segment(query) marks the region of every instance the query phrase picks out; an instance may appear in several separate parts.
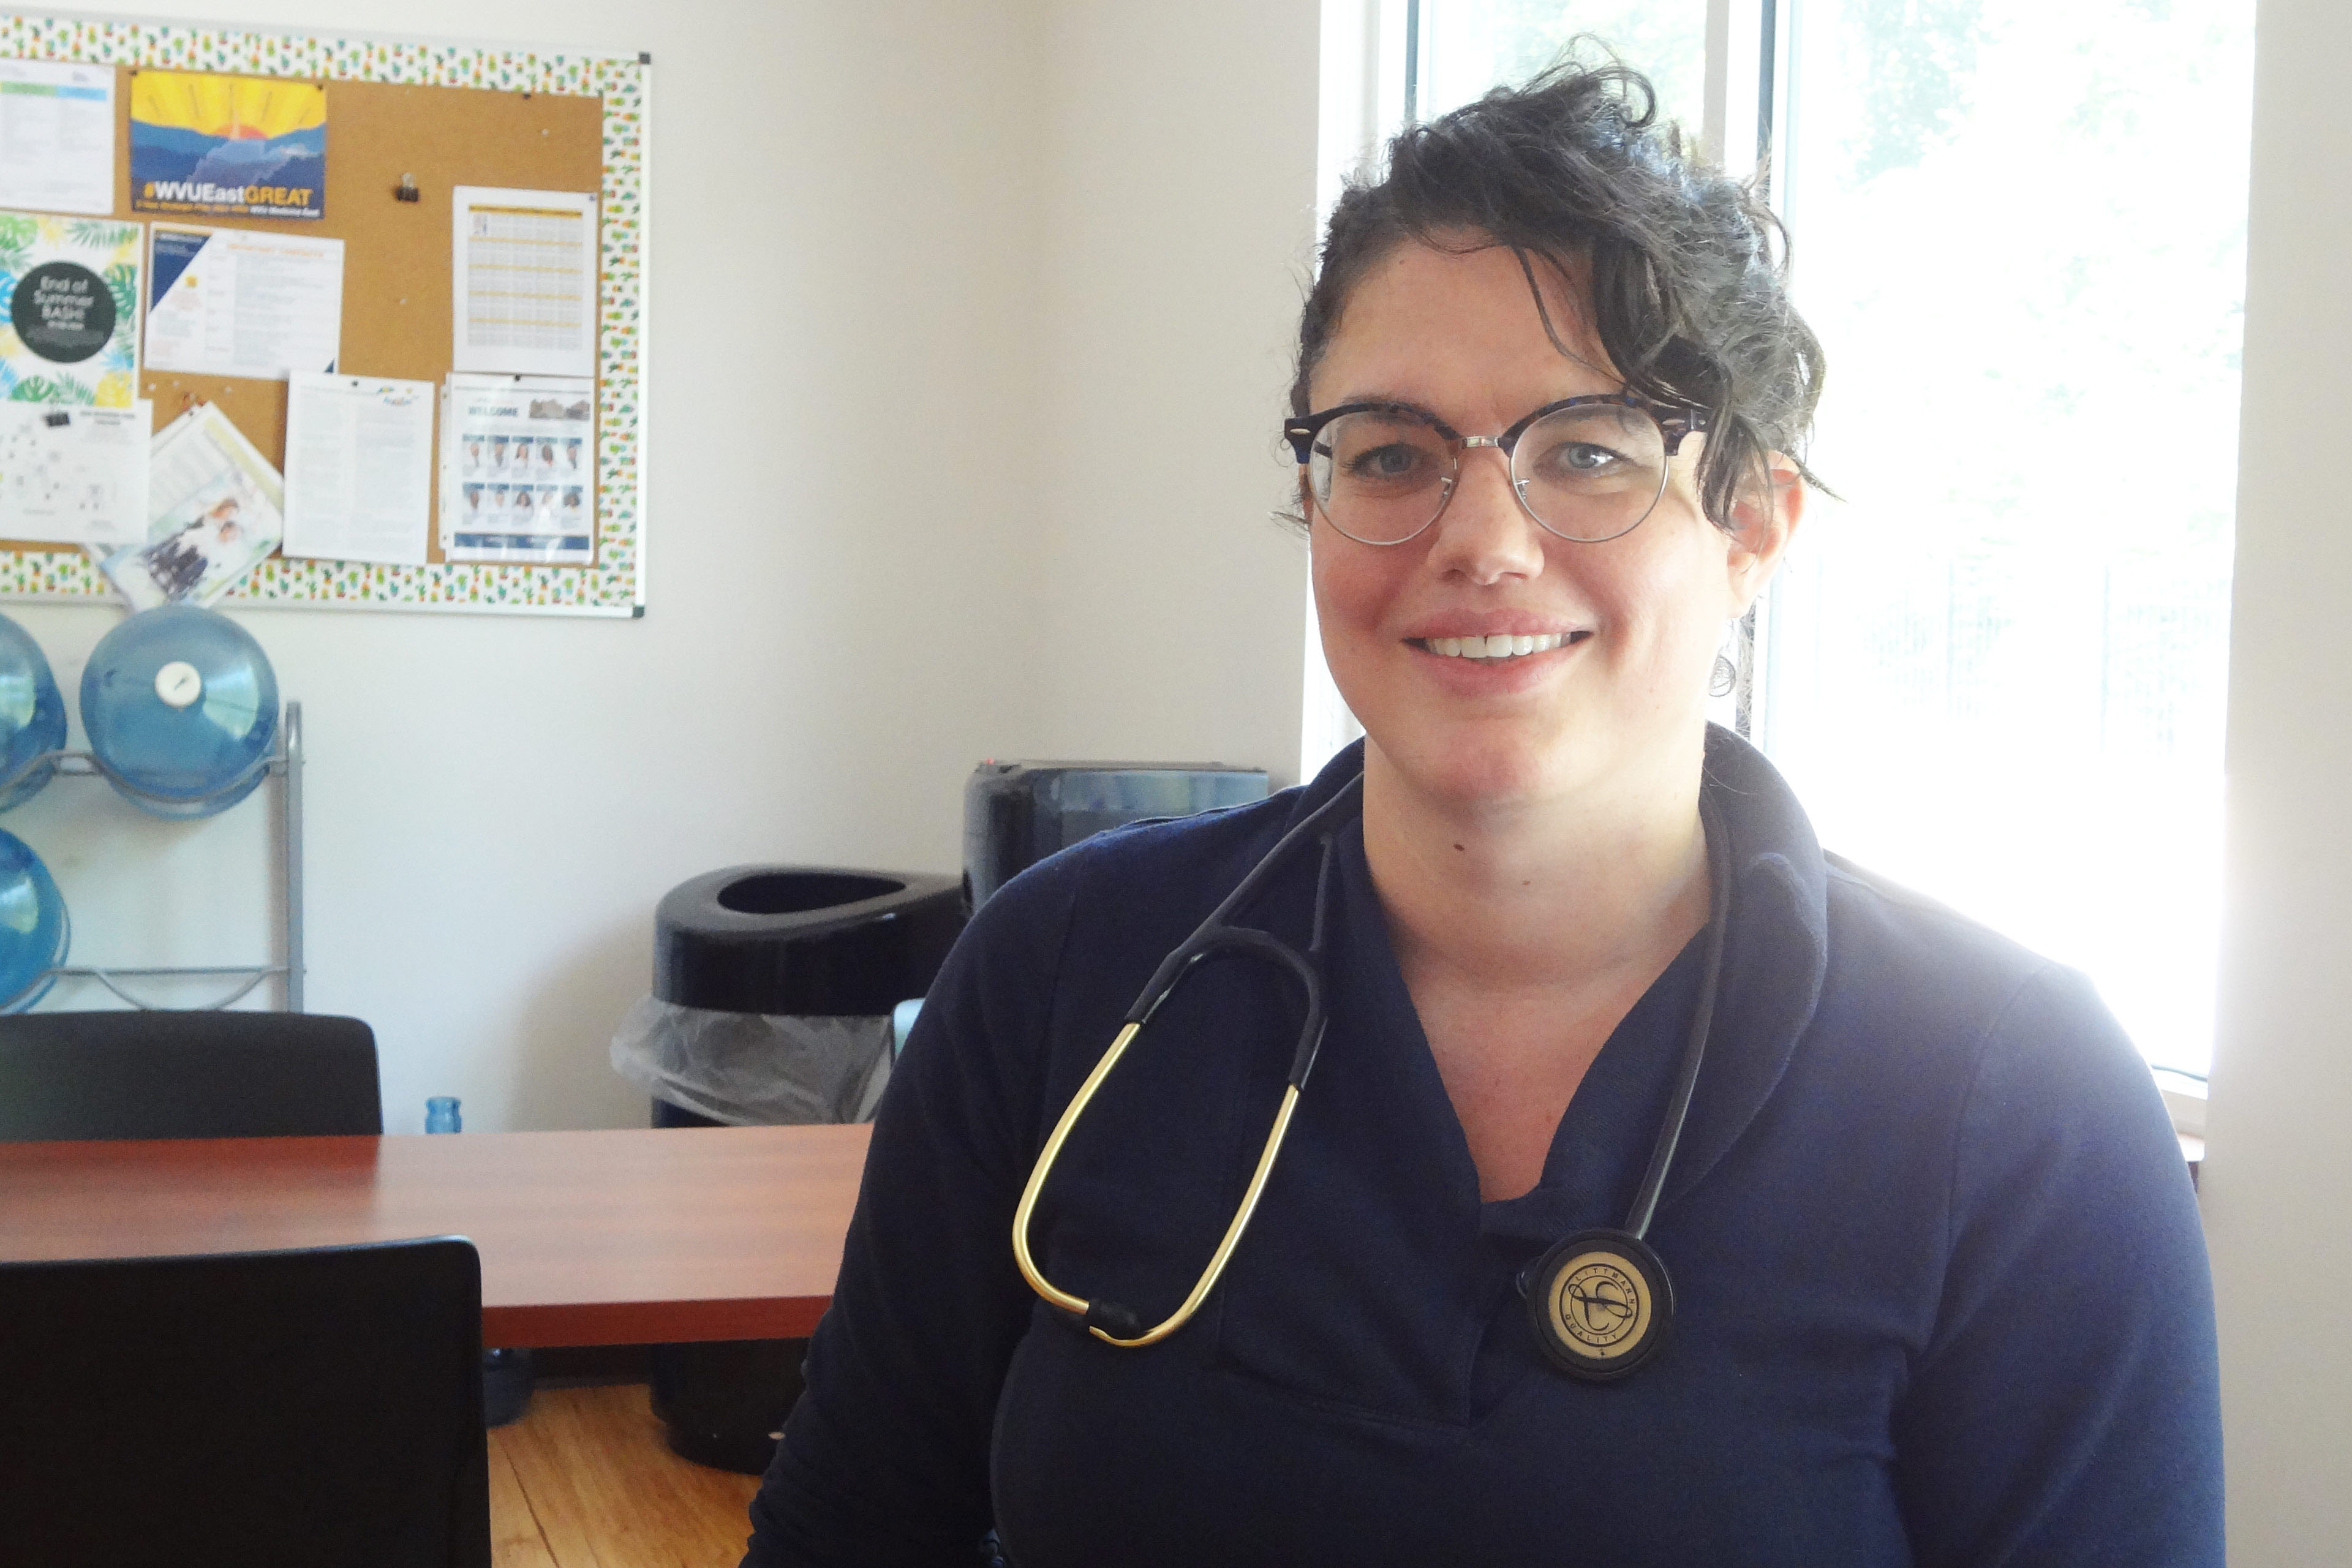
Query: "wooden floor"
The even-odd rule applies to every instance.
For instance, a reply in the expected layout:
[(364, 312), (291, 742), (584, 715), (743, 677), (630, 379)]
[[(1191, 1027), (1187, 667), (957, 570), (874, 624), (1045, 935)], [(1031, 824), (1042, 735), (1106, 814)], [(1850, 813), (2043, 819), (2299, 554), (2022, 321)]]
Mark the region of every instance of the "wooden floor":
[(499, 1568), (736, 1568), (749, 1531), (745, 1510), (759, 1480), (689, 1463), (668, 1451), (642, 1384), (539, 1388), (521, 1420), (488, 1433), (493, 1563)]

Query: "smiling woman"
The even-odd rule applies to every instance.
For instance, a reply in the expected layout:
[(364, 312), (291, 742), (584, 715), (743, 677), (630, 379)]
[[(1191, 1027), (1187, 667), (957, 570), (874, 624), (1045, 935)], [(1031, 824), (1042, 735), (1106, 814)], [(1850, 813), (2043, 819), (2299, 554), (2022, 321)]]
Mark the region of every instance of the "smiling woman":
[[(1507, 762), (1463, 743), (1470, 735), (1518, 736), (1535, 747), (1523, 766), (1623, 775), (1634, 747), (1674, 773), (1680, 805), (1692, 827), (1706, 679), (1726, 619), (1739, 615), (1768, 577), (1801, 507), (1801, 488), (1769, 482), (1730, 503), (1730, 529), (1709, 523), (1697, 499), (1706, 413), (1626, 395), (1570, 279), (1544, 263), (1534, 289), (1524, 252), (1460, 231), (1395, 242), (1353, 287), (1339, 329), (1315, 357), (1311, 398), (1343, 413), (1309, 441), (1303, 489), (1315, 530), (1314, 580), (1326, 654), (1339, 688), (1368, 731), (1391, 736), (1371, 756), (1443, 758), (1465, 768)], [(1554, 648), (1431, 668), (1438, 642), (1500, 637), (1555, 639)], [(1469, 428), (1503, 429), (1499, 437), (1454, 437), (1440, 409)], [(1463, 785), (1495, 804), (1501, 782), (1486, 777)], [(1569, 353), (1554, 348), (1548, 324), (1570, 333)], [(1379, 528), (1392, 516), (1414, 526)]]
[(949, 1563), (993, 1531), (1017, 1564), (1589, 1562), (1627, 1564), (2219, 1563), (2221, 1492), (2210, 1289), (2186, 1171), (2147, 1072), (2083, 978), (1822, 853), (1790, 792), (1763, 757), (1704, 717), (1717, 639), (1769, 582), (1806, 509), (1802, 447), (1822, 355), (1787, 301), (1772, 226), (1752, 197), (1652, 128), (1648, 86), (1626, 70), (1563, 68), (1400, 137), (1384, 174), (1339, 203), (1302, 327), (1290, 442), (1327, 658), (1367, 734), (1308, 784), (1255, 807), (1103, 835), (1034, 868), (990, 900), (942, 971), (885, 1100), (833, 1310), (812, 1343), (807, 1386), (757, 1503), (751, 1563)]

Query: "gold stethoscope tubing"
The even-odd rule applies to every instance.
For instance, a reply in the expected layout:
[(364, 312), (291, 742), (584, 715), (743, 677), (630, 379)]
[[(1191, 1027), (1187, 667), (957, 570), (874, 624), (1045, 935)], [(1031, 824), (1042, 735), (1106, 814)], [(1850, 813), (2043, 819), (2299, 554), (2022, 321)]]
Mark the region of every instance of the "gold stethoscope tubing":
[[(1032, 1213), (1066, 1139), (1098, 1088), (1142, 1026), (1139, 1023), (1126, 1023), (1063, 1114), (1045, 1145), (1017, 1207), (1013, 1226), (1013, 1247), (1017, 1266), (1031, 1287), (1049, 1302), (1083, 1320), (1092, 1303), (1052, 1284), (1043, 1275), (1032, 1257), (1028, 1239)], [(1193, 1316), (1216, 1284), (1252, 1217), (1285, 1137), (1300, 1093), (1296, 1084), (1286, 1089), (1244, 1196), (1202, 1273), (1179, 1307), (1159, 1324), (1133, 1338), (1118, 1338), (1098, 1326), (1087, 1324), (1089, 1333), (1108, 1343), (1128, 1349), (1150, 1345), (1175, 1332)]]
[[(1082, 1321), (1094, 1337), (1123, 1349), (1153, 1345), (1185, 1325), (1213, 1289), (1251, 1219), (1275, 1163), (1320, 1043), (1324, 1024), (1319, 969), (1330, 894), (1332, 823), (1360, 798), (1361, 774), (1356, 775), (1331, 798), (1285, 834), (1182, 945), (1167, 955), (1114, 1039), (1061, 1115), (1040, 1153), (1015, 1211), (1012, 1239), (1017, 1266), (1028, 1284), (1047, 1302)], [(1115, 1334), (1095, 1321), (1097, 1305), (1050, 1283), (1037, 1267), (1028, 1243), (1033, 1214), (1051, 1171), (1075, 1125), (1130, 1044), (1193, 964), (1213, 953), (1239, 952), (1271, 962), (1291, 973), (1304, 990), (1307, 1010), (1286, 1089), (1245, 1192), (1205, 1269), (1175, 1311), (1157, 1325), (1130, 1338)], [(1321, 841), (1310, 944), (1305, 956), (1265, 931), (1228, 925), (1228, 918), (1249, 900), (1297, 847), (1313, 837)]]

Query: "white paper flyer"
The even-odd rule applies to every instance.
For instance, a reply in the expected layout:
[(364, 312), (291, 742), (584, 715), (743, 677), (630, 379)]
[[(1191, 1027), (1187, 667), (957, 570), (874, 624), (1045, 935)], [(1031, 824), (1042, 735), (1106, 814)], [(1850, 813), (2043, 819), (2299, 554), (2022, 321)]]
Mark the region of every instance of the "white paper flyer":
[(340, 353), (344, 244), (339, 239), (257, 231), (196, 229), (155, 224), (151, 230), (146, 363), (151, 370), (281, 380), (295, 372), (332, 372)]
[(0, 402), (0, 538), (112, 548), (145, 540), (149, 505), (151, 405), (142, 400), (124, 409), (10, 402)]
[(289, 380), (284, 554), (412, 565), (425, 563), (433, 487), (434, 387), (431, 383), (295, 373)]
[(588, 377), (595, 374), (599, 238), (596, 196), (588, 194), (466, 186), (453, 190), (453, 371)]
[(439, 537), (445, 560), (586, 565), (594, 559), (594, 463), (593, 383), (574, 378), (464, 375), (452, 374), (445, 387)]

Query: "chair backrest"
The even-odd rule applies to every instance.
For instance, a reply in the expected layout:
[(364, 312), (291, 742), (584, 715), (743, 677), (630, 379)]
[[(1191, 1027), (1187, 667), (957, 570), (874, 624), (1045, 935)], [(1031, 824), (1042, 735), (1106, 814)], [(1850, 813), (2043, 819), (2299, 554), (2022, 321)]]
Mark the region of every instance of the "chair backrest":
[(382, 1111), (374, 1041), (369, 1026), (357, 1019), (302, 1014), (209, 1011), (38, 1012), (0, 1017), (0, 1141), (381, 1133)]
[(448, 1237), (278, 1252), (0, 1265), (0, 1560), (58, 1568), (135, 1568), (200, 1563), (334, 1564), (342, 1568), (487, 1568), (490, 1559), (486, 1441), (481, 1402), (479, 1259), (468, 1240)]

